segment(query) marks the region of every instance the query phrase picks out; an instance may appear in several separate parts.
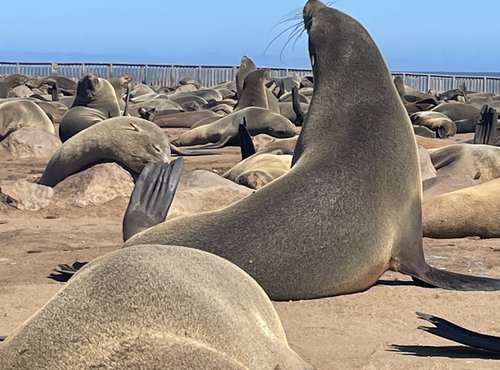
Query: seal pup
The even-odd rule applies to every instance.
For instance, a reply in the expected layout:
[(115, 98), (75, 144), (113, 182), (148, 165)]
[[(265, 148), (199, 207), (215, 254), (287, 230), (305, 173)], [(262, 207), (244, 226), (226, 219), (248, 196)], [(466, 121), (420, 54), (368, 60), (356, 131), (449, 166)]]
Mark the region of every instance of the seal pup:
[(69, 283), (0, 345), (0, 368), (5, 370), (24, 369), (89, 369), (93, 368), (122, 369), (278, 369), (303, 370), (312, 368), (289, 347), (284, 330), (277, 313), (267, 295), (248, 274), (224, 259), (199, 250), (172, 246), (145, 245), (111, 252), (91, 262), (73, 277)]
[(466, 329), (442, 318), (424, 313), (416, 312), (417, 317), (434, 325), (435, 327), (419, 326), (418, 329), (449, 340), (466, 345), (467, 346), (494, 354), (500, 355), (500, 337), (483, 334)]
[(136, 178), (148, 162), (155, 161), (170, 162), (171, 158), (170, 144), (161, 128), (150, 122), (136, 117), (115, 117), (95, 124), (75, 135), (64, 143), (51, 158), (41, 178), (38, 182), (39, 184), (53, 187), (67, 177), (99, 163), (114, 161), (126, 169)]
[(71, 107), (62, 119), (59, 130), (59, 135), (62, 142), (64, 142), (76, 134), (98, 122), (102, 121), (106, 119), (120, 116), (120, 109), (114, 88), (107, 80), (98, 77), (92, 74), (88, 74), (79, 81), (77, 88), (77, 94)]
[[(273, 300), (309, 299), (363, 291), (374, 285), (381, 275), (388, 270), (401, 272), (433, 286), (461, 290), (500, 290), (500, 280), (458, 274), (433, 268), (426, 263), (422, 249), (421, 182), (417, 148), (409, 119), (395, 88), (386, 65), (377, 47), (363, 26), (349, 16), (316, 0), (309, 0), (303, 9), (304, 23), (309, 36), (309, 50), (314, 76), (314, 93), (309, 111), (294, 152), (291, 171), (253, 194), (222, 210), (179, 218), (146, 229), (126, 241), (125, 247), (147, 243), (182, 245), (211, 252), (231, 261), (252, 275)], [(372, 92), (377, 90), (379, 99), (374, 99)], [(391, 168), (391, 176), (386, 176), (387, 168)], [(123, 222), (127, 225), (127, 213)]]

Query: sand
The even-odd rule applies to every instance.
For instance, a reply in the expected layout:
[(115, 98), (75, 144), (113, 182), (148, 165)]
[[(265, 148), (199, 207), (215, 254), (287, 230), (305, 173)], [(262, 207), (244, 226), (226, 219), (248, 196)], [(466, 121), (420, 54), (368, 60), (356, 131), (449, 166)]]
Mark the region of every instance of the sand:
[[(363, 293), (317, 300), (294, 302), (276, 302), (275, 306), (281, 318), (292, 348), (318, 369), (492, 369), (500, 367), (498, 359), (489, 359), (484, 354), (416, 330), (424, 322), (416, 318), (414, 311), (421, 311), (443, 317), (474, 330), (500, 335), (499, 292), (458, 292), (416, 287), (408, 277), (394, 273), (386, 273), (379, 284)], [(83, 208), (51, 205), (46, 209), (34, 212), (13, 210), (0, 211), (0, 335), (9, 335), (53, 296), (64, 285), (46, 278), (56, 263), (71, 263), (76, 260), (87, 261), (119, 248), (121, 244), (121, 225), (128, 199), (121, 196), (103, 205)], [(438, 240), (424, 239), (425, 251), (429, 264), (458, 272), (490, 276), (500, 276), (500, 239), (483, 240), (476, 238)], [(33, 179), (41, 175), (48, 159), (12, 159), (0, 158), (0, 180)], [(239, 161), (238, 148), (224, 148), (221, 155), (185, 158), (185, 171), (196, 169), (214, 170), (221, 173)], [(176, 137), (176, 131), (168, 134)]]

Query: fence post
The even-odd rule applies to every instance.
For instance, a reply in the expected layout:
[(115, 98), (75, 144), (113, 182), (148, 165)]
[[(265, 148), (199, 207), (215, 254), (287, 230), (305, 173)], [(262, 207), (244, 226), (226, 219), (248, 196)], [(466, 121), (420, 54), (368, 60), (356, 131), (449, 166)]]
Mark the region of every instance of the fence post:
[(20, 67), (20, 63), (16, 63), (16, 73), (20, 74), (21, 72)]
[(109, 64), (108, 67), (108, 77), (107, 77), (108, 79), (112, 77), (113, 77), (113, 64)]
[(427, 93), (430, 89), (431, 80), (431, 76), (429, 73), (427, 76), (427, 87), (426, 91)]
[(487, 91), (486, 92), (487, 84), (487, 78), (488, 77), (484, 76), (483, 81), (483, 92), (486, 93)]
[(81, 76), (85, 75), (85, 71), (86, 67), (85, 68), (85, 63), (82, 63), (81, 69), (82, 68)]

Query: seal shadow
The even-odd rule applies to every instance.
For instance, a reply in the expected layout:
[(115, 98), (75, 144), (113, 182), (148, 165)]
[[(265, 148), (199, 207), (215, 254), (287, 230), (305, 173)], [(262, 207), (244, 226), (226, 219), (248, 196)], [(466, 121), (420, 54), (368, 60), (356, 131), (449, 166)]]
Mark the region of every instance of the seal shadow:
[(379, 279), (376, 283), (375, 285), (378, 286), (417, 286), (417, 285), (414, 281), (402, 280), (395, 280), (383, 279)]
[(387, 351), (393, 352), (397, 352), (403, 355), (409, 356), (426, 357), (432, 356), (433, 357), (444, 357), (454, 359), (471, 359), (469, 358), (478, 359), (491, 359), (500, 360), (500, 354), (490, 352), (463, 346), (436, 346), (414, 345), (404, 345), (392, 344)]

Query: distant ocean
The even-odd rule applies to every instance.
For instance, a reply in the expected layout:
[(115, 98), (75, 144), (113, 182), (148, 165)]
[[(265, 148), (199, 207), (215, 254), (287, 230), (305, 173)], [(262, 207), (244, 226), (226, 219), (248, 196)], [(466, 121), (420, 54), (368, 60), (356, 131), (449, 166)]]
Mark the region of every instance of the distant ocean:
[(397, 73), (406, 73), (427, 74), (431, 74), (455, 76), (477, 76), (496, 77), (500, 77), (500, 72), (449, 72), (437, 71), (439, 72), (433, 71), (426, 72), (418, 71), (397, 71)]

